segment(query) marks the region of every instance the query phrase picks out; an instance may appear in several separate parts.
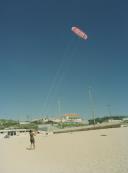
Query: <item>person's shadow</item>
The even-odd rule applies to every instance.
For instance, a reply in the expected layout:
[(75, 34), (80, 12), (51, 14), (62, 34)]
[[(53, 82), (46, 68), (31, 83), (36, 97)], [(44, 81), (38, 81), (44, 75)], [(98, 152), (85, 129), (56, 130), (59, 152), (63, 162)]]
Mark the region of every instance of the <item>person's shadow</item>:
[(33, 150), (33, 148), (29, 147), (27, 147), (26, 150)]

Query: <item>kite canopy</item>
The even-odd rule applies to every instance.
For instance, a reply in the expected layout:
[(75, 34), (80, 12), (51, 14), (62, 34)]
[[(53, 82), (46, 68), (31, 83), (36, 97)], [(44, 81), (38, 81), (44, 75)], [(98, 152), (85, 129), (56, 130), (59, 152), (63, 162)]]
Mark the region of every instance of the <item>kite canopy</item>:
[(77, 27), (73, 27), (71, 28), (72, 32), (73, 32), (78, 36), (81, 38), (86, 40), (88, 37), (85, 32), (84, 32)]

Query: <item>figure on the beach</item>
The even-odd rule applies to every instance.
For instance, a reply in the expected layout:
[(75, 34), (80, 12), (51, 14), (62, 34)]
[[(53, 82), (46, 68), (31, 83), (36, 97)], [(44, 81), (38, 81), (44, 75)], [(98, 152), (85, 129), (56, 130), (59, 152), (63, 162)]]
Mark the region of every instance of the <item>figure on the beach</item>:
[(31, 149), (35, 149), (35, 137), (34, 139), (35, 134), (31, 129), (29, 132), (30, 136), (30, 140), (31, 146), (30, 147)]

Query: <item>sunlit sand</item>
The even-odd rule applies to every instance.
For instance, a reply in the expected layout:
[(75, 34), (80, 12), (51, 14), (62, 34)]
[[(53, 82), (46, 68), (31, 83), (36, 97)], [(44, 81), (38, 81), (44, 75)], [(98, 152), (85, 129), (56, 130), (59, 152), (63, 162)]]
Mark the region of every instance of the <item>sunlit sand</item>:
[(29, 138), (29, 134), (24, 135), (22, 136), (18, 136), (12, 137), (8, 139), (1, 139), (0, 142), (0, 173), (127, 173), (128, 171), (128, 126), (123, 128), (106, 129), (100, 130), (95, 130), (78, 132), (59, 134), (51, 134), (46, 136), (40, 134), (35, 137), (36, 141), (36, 148), (32, 150), (30, 148)]

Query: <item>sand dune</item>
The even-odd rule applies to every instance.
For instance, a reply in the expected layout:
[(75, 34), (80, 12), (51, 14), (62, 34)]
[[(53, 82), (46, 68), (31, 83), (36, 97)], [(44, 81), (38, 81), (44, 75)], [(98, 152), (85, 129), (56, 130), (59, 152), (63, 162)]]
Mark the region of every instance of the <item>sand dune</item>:
[(12, 137), (8, 139), (0, 139), (0, 173), (127, 173), (128, 171), (128, 128), (126, 127), (124, 128), (106, 129), (98, 130), (86, 131), (70, 133), (49, 135), (48, 136), (40, 135), (36, 135), (36, 150), (29, 150), (29, 135), (20, 136)]

